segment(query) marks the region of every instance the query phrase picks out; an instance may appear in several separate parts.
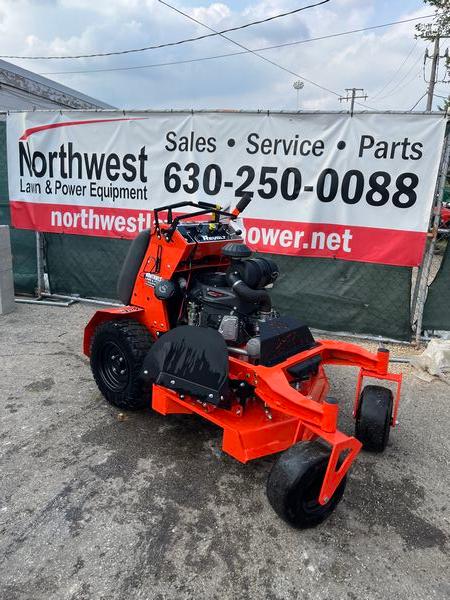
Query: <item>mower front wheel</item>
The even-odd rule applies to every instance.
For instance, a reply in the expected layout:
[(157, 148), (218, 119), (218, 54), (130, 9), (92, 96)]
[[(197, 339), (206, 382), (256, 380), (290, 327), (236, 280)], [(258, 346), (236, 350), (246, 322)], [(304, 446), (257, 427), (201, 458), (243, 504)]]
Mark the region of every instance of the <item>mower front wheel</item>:
[(139, 376), (144, 359), (152, 344), (152, 339), (147, 329), (140, 323), (131, 319), (118, 319), (101, 323), (95, 331), (91, 342), (90, 361), (92, 373), (99, 389), (108, 402), (119, 408), (127, 410), (135, 410), (151, 405), (151, 384), (143, 382)]
[(267, 481), (267, 496), (272, 507), (279, 516), (293, 527), (301, 529), (313, 527), (321, 523), (330, 516), (342, 498), (346, 483), (346, 477), (344, 477), (331, 498), (324, 506), (319, 503), (319, 496), (330, 456), (330, 451), (316, 441), (304, 441), (292, 446), (279, 457), (272, 468)]
[(382, 452), (386, 447), (388, 442), (392, 418), (393, 406), (393, 395), (390, 389), (381, 386), (371, 385), (367, 385), (363, 390), (361, 394), (355, 421), (355, 436), (363, 445), (364, 450), (375, 452)]

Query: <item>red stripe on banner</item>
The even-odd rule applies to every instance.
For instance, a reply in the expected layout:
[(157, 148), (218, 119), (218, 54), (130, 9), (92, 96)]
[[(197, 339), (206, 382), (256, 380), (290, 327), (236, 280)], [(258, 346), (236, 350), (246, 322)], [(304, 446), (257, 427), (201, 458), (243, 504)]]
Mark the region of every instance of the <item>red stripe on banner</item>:
[[(398, 266), (418, 266), (421, 262), (426, 240), (426, 233), (410, 231), (354, 226), (313, 223), (297, 223), (293, 222), (245, 218), (246, 242), (252, 249), (262, 252), (299, 256), (330, 258), (376, 263)], [(152, 210), (147, 210), (97, 207), (11, 201), (10, 204), (13, 227), (48, 232), (132, 239), (142, 230), (151, 226)]]
[(17, 201), (10, 201), (12, 226), (23, 229), (31, 229), (44, 232), (62, 233), (106, 237), (126, 238), (132, 239), (142, 230), (150, 227), (151, 222), (152, 210), (146, 210), (125, 209), (58, 204), (36, 203)]
[(21, 137), (20, 136), (19, 141), (26, 141), (32, 135), (39, 132), (53, 129), (57, 128), (74, 126), (79, 125), (93, 124), (100, 123), (107, 123), (121, 121), (127, 121), (142, 120), (147, 118), (145, 117), (129, 117), (125, 118), (121, 118), (99, 119), (94, 119), (78, 121), (71, 121), (48, 124), (34, 127), (25, 130)]
[(417, 266), (421, 264), (427, 233), (410, 231), (343, 225), (312, 223), (295, 223), (287, 221), (263, 220), (248, 218), (244, 220), (246, 231), (246, 243), (255, 250), (280, 254), (341, 259), (384, 264), (396, 266)]

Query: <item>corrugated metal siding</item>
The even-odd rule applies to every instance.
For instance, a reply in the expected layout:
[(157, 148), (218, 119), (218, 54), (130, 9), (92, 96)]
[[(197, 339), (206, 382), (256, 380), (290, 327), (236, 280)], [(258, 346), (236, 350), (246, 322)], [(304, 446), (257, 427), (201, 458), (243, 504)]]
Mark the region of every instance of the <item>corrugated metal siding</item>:
[(98, 108), (114, 108), (108, 104), (42, 76), (0, 59), (0, 110), (27, 110), (53, 108), (93, 109)]

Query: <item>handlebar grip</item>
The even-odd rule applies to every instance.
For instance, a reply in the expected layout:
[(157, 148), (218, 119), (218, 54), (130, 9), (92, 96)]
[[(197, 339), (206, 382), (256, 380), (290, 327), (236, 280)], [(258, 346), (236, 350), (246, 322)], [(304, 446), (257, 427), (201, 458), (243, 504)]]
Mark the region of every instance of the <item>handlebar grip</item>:
[(218, 210), (220, 210), (220, 206), (219, 205), (206, 202), (202, 201), (198, 201), (197, 205), (201, 208), (209, 209), (210, 208)]
[(245, 194), (240, 200), (233, 211), (233, 214), (238, 215), (245, 210), (245, 209), (249, 204), (252, 200), (252, 196), (249, 194)]

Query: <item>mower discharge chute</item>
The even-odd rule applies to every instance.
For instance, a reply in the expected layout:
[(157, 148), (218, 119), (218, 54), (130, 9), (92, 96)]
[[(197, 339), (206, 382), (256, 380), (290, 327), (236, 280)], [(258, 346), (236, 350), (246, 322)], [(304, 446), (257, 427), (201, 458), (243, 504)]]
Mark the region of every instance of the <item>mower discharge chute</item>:
[[(382, 348), (375, 355), (356, 345), (337, 341), (316, 340), (306, 325), (289, 316), (280, 316), (272, 306), (268, 289), (277, 278), (278, 270), (274, 261), (260, 257), (254, 259), (233, 222), (251, 200), (245, 196), (231, 214), (210, 203), (183, 202), (155, 209), (152, 229), (140, 233), (131, 245), (119, 278), (118, 291), (123, 307), (97, 311), (85, 329), (84, 351), (90, 358), (93, 375), (100, 390), (107, 400), (121, 409), (137, 409), (148, 405), (161, 414), (198, 414), (223, 428), (223, 450), (241, 462), (281, 452), (270, 473), (267, 485), (267, 495), (274, 510), (291, 525), (302, 528), (317, 525), (331, 513), (342, 498), (348, 470), (362, 446), (373, 451), (383, 451), (387, 444), (390, 428), (395, 426), (400, 395), (401, 375), (388, 373), (389, 352)], [(328, 395), (329, 385), (324, 365), (345, 365), (359, 368), (353, 412), (355, 420), (355, 438), (337, 430), (338, 404)], [(392, 381), (397, 385), (395, 399), (390, 389), (376, 385), (362, 386), (364, 378)], [(173, 212), (191, 207), (188, 213)]]

